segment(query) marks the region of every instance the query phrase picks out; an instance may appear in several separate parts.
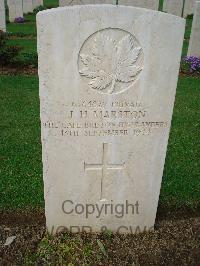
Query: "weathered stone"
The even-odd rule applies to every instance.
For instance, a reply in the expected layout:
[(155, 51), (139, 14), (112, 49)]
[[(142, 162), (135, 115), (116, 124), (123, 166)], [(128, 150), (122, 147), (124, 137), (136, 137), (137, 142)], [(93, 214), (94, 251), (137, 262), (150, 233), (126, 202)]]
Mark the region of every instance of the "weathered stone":
[(183, 0), (164, 0), (163, 7), (163, 11), (167, 12), (167, 13), (171, 14), (182, 17), (183, 5)]
[(22, 0), (7, 0), (7, 2), (9, 10), (9, 21), (12, 22), (16, 19), (14, 18), (23, 17), (23, 5)]
[(155, 10), (158, 10), (159, 4), (159, 0), (119, 0), (119, 4), (121, 5), (125, 5), (144, 8)]
[(43, 6), (43, 0), (33, 0), (33, 7), (34, 9), (40, 6)]
[(93, 4), (116, 4), (116, 0), (59, 0), (59, 6), (62, 7), (72, 5), (78, 5)]
[(188, 51), (188, 55), (195, 56), (199, 56), (200, 58), (200, 1), (197, 1), (195, 7), (195, 11), (193, 21), (191, 35), (189, 45)]
[(33, 1), (31, 0), (23, 0), (23, 12), (24, 14), (31, 13), (32, 13), (34, 8), (33, 7)]
[(45, 194), (45, 203), (46, 219), (48, 230), (54, 233), (61, 229), (66, 228), (74, 232), (83, 231), (98, 232), (107, 229), (121, 233), (133, 233), (153, 229), (157, 208), (166, 152), (175, 96), (185, 25), (184, 19), (164, 13), (141, 8), (109, 5), (89, 6), (82, 5), (44, 11), (37, 13), (39, 69), (43, 158), (43, 171)]
[(0, 0), (0, 30), (2, 31), (6, 31), (6, 25), (5, 10), (5, 5), (4, 0)]
[(184, 11), (184, 18), (185, 18), (189, 15), (195, 14), (194, 13), (195, 4), (196, 0), (185, 0)]

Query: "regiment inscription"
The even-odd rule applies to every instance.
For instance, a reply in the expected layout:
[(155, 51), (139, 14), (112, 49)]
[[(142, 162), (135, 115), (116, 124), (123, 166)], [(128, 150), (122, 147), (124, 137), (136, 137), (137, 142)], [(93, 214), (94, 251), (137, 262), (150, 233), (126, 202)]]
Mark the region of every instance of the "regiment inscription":
[(132, 136), (147, 135), (152, 134), (157, 130), (161, 130), (167, 128), (169, 122), (165, 121), (161, 121), (153, 120), (151, 115), (150, 108), (145, 107), (141, 102), (98, 102), (94, 100), (88, 100), (90, 101), (76, 102), (72, 102), (67, 104), (63, 104), (62, 108), (66, 118), (64, 121), (47, 121), (43, 122), (43, 127), (47, 129), (52, 129), (51, 134), (57, 134), (61, 136), (70, 137), (77, 137), (108, 136)]

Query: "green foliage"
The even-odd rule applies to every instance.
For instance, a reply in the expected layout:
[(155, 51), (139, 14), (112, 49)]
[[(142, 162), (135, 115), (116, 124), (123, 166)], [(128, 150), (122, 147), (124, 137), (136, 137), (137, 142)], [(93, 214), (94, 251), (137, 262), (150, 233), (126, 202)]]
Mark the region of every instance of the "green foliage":
[(46, 9), (44, 6), (40, 6), (36, 8), (35, 8), (33, 12), (35, 13), (33, 14), (37, 14), (37, 13)]
[(69, 266), (82, 265), (90, 265), (92, 266), (94, 261), (100, 261), (100, 260), (104, 261), (104, 257), (107, 257), (107, 254), (105, 250), (104, 245), (100, 240), (95, 237), (91, 239), (87, 239), (87, 235), (82, 234), (82, 235), (75, 234), (63, 233), (53, 236), (46, 233), (43, 238), (40, 242), (37, 248), (35, 255), (31, 254), (27, 254), (25, 258), (24, 263), (30, 265), (62, 265)]
[(105, 248), (102, 242), (98, 239), (97, 238), (97, 243), (100, 249), (104, 256), (107, 256), (107, 253)]
[(157, 10), (162, 11), (163, 9), (163, 0), (159, 0), (159, 9)]
[(192, 74), (192, 75), (195, 74), (199, 76), (200, 76), (200, 57), (194, 56), (188, 56), (184, 58), (183, 57), (181, 64), (181, 70), (183, 73)]
[(37, 53), (35, 52), (25, 51), (22, 46), (21, 48), (19, 45), (12, 45), (12, 41), (11, 43), (7, 38), (8, 35), (1, 32), (0, 33), (0, 66), (11, 66), (18, 67), (30, 65), (37, 67), (38, 60)]
[(188, 48), (189, 44), (189, 42), (191, 31), (192, 23), (192, 19), (188, 16), (187, 20), (186, 21), (186, 25), (184, 39), (183, 45), (182, 54), (183, 57), (187, 55)]
[(38, 58), (37, 53), (23, 52), (22, 52), (20, 56), (17, 58), (19, 63), (21, 64), (19, 65), (26, 66), (31, 65), (35, 67), (37, 67), (38, 63)]
[(181, 70), (181, 72), (188, 74), (190, 74), (190, 64), (184, 61), (184, 59), (182, 59), (180, 68)]
[(193, 17), (193, 14), (191, 14), (187, 16), (187, 19), (191, 19), (192, 21)]
[(6, 44), (6, 34), (0, 31), (0, 66), (6, 66), (15, 64), (17, 60), (17, 56), (18, 56), (21, 49), (20, 47), (16, 46), (10, 46)]

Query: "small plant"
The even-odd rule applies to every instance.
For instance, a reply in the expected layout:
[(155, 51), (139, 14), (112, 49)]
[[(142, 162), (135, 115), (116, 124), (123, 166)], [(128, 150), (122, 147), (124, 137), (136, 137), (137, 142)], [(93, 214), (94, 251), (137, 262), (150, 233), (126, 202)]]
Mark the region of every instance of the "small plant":
[(35, 8), (33, 12), (36, 14), (40, 11), (42, 11), (46, 9), (44, 6), (40, 6), (36, 8)]
[(187, 57), (183, 58), (182, 65), (183, 70), (188, 72), (191, 73), (191, 74), (197, 72), (195, 73), (200, 73), (200, 57), (194, 56), (185, 56)]
[(22, 17), (17, 17), (16, 19), (15, 17), (14, 23), (24, 23), (25, 21), (26, 20)]
[(16, 67), (18, 68), (28, 66), (37, 67), (38, 61), (37, 53), (24, 52), (22, 49), (22, 47), (18, 46), (8, 45), (7, 40), (9, 35), (6, 33), (0, 31), (0, 66), (2, 67), (7, 66), (12, 67)]
[(191, 14), (187, 16), (187, 19), (193, 19), (193, 14)]
[(100, 249), (104, 256), (107, 256), (107, 253), (103, 243), (98, 239), (97, 238), (97, 243)]
[(39, 66), (38, 65), (38, 58), (37, 53), (33, 53), (23, 52), (23, 50), (20, 56), (19, 61), (21, 64), (22, 65), (24, 66), (31, 65), (35, 67)]
[(0, 66), (5, 66), (10, 65), (15, 63), (17, 56), (18, 56), (21, 49), (21, 47), (15, 46), (10, 46), (6, 44), (6, 34), (0, 31)]

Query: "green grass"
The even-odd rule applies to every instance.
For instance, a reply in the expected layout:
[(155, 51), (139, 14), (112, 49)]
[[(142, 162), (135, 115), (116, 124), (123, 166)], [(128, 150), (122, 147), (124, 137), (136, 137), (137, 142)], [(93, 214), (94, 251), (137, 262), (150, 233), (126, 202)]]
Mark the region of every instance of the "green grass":
[(166, 160), (160, 199), (161, 203), (171, 205), (169, 204), (194, 206), (200, 203), (199, 191), (200, 187), (200, 168), (198, 162), (199, 158), (200, 146), (199, 130), (200, 126), (200, 107), (199, 103), (200, 99), (200, 79), (191, 77), (181, 77), (179, 80), (174, 111), (173, 116), (172, 125)]
[[(41, 154), (40, 131), (39, 109), (38, 86), (38, 78), (34, 76), (0, 76), (0, 111), (1, 115), (0, 122), (1, 128), (0, 135), (0, 208), (22, 208), (26, 206), (43, 206), (43, 194), (42, 171)], [(198, 165), (200, 140), (198, 137), (200, 110), (199, 104), (200, 98), (200, 91), (199, 89), (200, 79), (192, 77), (181, 77), (179, 80), (173, 119), (162, 185), (160, 201), (163, 205), (176, 205), (177, 207), (183, 205), (196, 206), (200, 201), (199, 192), (200, 183), (199, 178), (200, 175)]]
[(26, 23), (19, 24), (15, 23), (8, 23), (7, 26), (7, 31), (13, 33), (23, 33), (27, 35), (31, 35), (36, 36), (36, 27), (34, 22), (28, 22)]
[(59, 0), (44, 0), (44, 6), (48, 8), (53, 7), (58, 7), (59, 5)]
[(187, 54), (189, 44), (189, 40), (191, 32), (192, 22), (192, 18), (187, 18), (186, 20), (186, 24), (184, 38), (183, 46), (182, 51), (182, 57), (186, 56)]
[(0, 208), (20, 207), (41, 205), (43, 201), (42, 167), (41, 158), (40, 130), (38, 91), (38, 79), (33, 76), (26, 77), (24, 76), (0, 76), (0, 110), (1, 114), (0, 119)]
[(182, 50), (182, 57), (186, 56), (187, 54), (189, 44), (189, 40), (184, 40)]
[(163, 1), (165, 0), (159, 0), (159, 9), (157, 10), (162, 11), (163, 9)]
[(35, 22), (36, 20), (36, 14), (34, 13), (30, 13), (25, 15), (24, 16), (27, 22)]
[(186, 27), (185, 34), (184, 38), (187, 39), (191, 38), (190, 37), (191, 32), (192, 22), (193, 21), (192, 17), (188, 17), (186, 21)]
[(187, 54), (189, 43), (190, 36), (191, 32), (192, 22), (192, 18), (190, 17), (188, 17), (186, 21), (186, 25), (184, 39), (183, 47), (182, 52), (182, 56), (186, 56)]
[(7, 44), (10, 45), (16, 45), (22, 47), (23, 50), (21, 51), (25, 52), (29, 52), (36, 53), (37, 41), (36, 39), (11, 39), (7, 41)]

